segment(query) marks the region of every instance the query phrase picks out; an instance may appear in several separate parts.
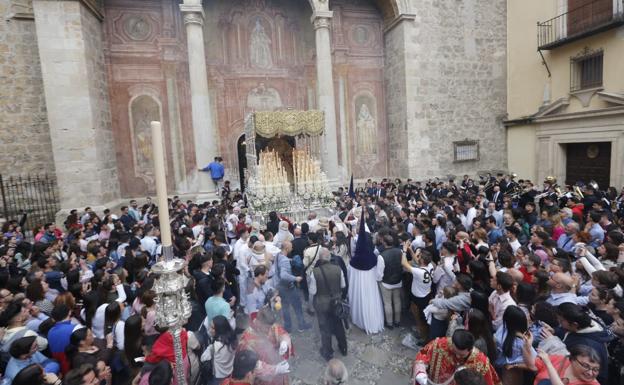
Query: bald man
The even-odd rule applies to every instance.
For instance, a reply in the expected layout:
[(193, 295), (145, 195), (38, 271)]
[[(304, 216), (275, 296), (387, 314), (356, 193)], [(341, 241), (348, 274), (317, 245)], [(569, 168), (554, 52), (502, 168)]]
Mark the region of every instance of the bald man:
[(552, 305), (555, 306), (568, 302), (583, 306), (587, 305), (589, 301), (589, 297), (577, 296), (576, 293), (577, 286), (575, 281), (568, 273), (559, 272), (552, 275), (549, 279), (548, 284), (551, 289), (551, 293), (546, 301)]

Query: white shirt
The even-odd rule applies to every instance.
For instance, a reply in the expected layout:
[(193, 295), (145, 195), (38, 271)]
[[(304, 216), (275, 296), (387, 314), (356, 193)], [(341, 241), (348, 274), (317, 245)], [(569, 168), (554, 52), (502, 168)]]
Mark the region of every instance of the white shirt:
[(423, 240), (423, 236), (421, 235), (417, 235), (414, 239), (411, 244), (412, 250), (415, 250), (420, 247), (421, 248), (425, 248), (426, 246), (425, 242)]
[(316, 218), (308, 221), (307, 222), (310, 230), (311, 230), (317, 227), (320, 219)]
[(503, 321), (503, 315), (507, 307), (511, 305), (516, 305), (516, 303), (511, 296), (509, 292), (504, 293), (500, 295), (495, 291), (490, 294), (488, 301), (490, 306), (491, 315), (493, 319), (492, 323), (495, 331), (502, 325)]
[(455, 271), (456, 270), (454, 265), (455, 257), (453, 256), (449, 256), (443, 258), (441, 262), (435, 269), (432, 274), (433, 281), (437, 286), (437, 293), (442, 294), (444, 288), (448, 286), (452, 286), (456, 278)]
[(142, 238), (140, 242), (143, 249), (153, 257), (156, 253), (158, 245), (153, 236), (146, 236)]
[(229, 377), (232, 373), (235, 354), (235, 351), (230, 349), (228, 346), (224, 345), (219, 341), (215, 341), (214, 344), (209, 345), (201, 356), (201, 361), (206, 362), (211, 360), (214, 352), (214, 358), (213, 363), (216, 378), (224, 378)]
[(120, 350), (124, 350), (124, 342), (125, 344), (124, 338), (125, 322), (121, 320), (118, 321), (118, 322), (114, 324), (113, 329), (113, 335), (114, 345), (116, 348)]
[(193, 235), (196, 240), (201, 233), (202, 233), (204, 226), (200, 224), (197, 225), (193, 227), (192, 228)]
[(414, 296), (418, 298), (423, 298), (427, 296), (431, 291), (432, 279), (432, 272), (435, 268), (433, 264), (429, 263), (426, 267), (412, 267), (411, 270), (413, 277), (411, 288), (411, 291)]
[(518, 239), (514, 239), (516, 240), (509, 242), (510, 245), (514, 254), (516, 253), (516, 252), (521, 246), (520, 241), (519, 243)]
[(266, 251), (275, 257), (281, 250), (280, 248), (276, 246), (273, 242), (266, 242), (265, 240), (265, 243)]
[(477, 212), (475, 207), (472, 207), (467, 210), (466, 218), (465, 221), (466, 221), (466, 225), (465, 226), (467, 231), (471, 231), (472, 229), (473, 221), (476, 216)]

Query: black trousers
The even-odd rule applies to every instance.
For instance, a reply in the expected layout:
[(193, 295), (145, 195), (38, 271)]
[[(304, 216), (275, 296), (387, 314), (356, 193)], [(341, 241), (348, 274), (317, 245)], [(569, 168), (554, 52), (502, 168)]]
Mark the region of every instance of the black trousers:
[(326, 357), (333, 354), (332, 343), (332, 335), (335, 336), (338, 342), (338, 347), (342, 350), (347, 350), (347, 343), (343, 321), (336, 316), (331, 310), (321, 312), (317, 309), (315, 309), (321, 335), (321, 354)]

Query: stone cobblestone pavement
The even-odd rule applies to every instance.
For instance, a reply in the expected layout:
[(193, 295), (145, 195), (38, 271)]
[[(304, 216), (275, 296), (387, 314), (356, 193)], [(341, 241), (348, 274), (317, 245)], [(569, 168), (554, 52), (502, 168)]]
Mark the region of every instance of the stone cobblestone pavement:
[[(369, 335), (352, 325), (347, 332), (348, 350), (347, 356), (343, 357), (338, 350), (336, 340), (333, 338), (334, 357), (343, 361), (349, 372), (349, 385), (357, 385), (386, 384), (390, 385), (409, 384), (410, 370), (416, 351), (402, 345), (401, 341), (410, 328), (397, 328), (385, 331), (376, 335)], [(296, 356), (290, 360), (291, 368), (291, 373), (290, 377), (292, 385), (313, 385), (322, 384), (321, 380), (326, 366), (326, 362), (319, 353), (320, 345), (320, 334), (314, 318), (314, 328), (302, 333), (295, 331), (291, 334), (295, 350)]]

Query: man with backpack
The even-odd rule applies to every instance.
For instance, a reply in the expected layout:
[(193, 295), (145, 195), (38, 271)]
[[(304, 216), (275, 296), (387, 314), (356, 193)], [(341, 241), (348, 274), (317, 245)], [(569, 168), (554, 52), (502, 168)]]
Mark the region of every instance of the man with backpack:
[(308, 302), (307, 311), (310, 315), (314, 314), (314, 310), (312, 308), (307, 284), (310, 280), (311, 275), (314, 268), (319, 259), (319, 253), (321, 246), (318, 234), (313, 232), (308, 234), (309, 243), (310, 245), (304, 250), (303, 257), (304, 273), (306, 280), (302, 281), (303, 282), (302, 287), (304, 295), (304, 299)]
[(294, 311), (299, 327), (298, 329), (300, 332), (308, 329), (312, 326), (307, 324), (304, 317), (301, 300), (296, 285), (302, 281), (303, 277), (294, 275), (292, 267), (293, 260), (289, 256), (292, 250), (292, 243), (289, 241), (283, 241), (281, 245), (281, 250), (276, 257), (276, 262), (277, 288), (282, 301), (282, 309), (285, 329), (290, 333), (292, 328), (291, 323), (290, 306)]

